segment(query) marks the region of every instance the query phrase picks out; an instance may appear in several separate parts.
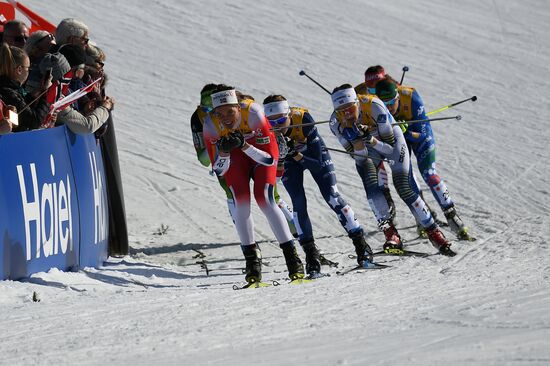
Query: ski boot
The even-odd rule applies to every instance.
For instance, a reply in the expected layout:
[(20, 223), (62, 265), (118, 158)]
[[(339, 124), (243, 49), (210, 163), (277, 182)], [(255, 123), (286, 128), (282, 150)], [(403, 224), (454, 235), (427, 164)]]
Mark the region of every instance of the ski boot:
[(365, 262), (371, 262), (372, 264), (373, 258), (373, 254), (372, 250), (366, 241), (364, 237), (364, 233), (363, 228), (355, 232), (347, 234), (352, 240), (357, 256), (357, 261), (359, 265), (363, 266)]
[(397, 230), (393, 224), (389, 221), (385, 221), (379, 224), (379, 228), (384, 232), (385, 238), (385, 242), (383, 246), (383, 249), (386, 254), (403, 254), (403, 247), (401, 238)]
[(290, 241), (280, 244), (280, 246), (283, 251), (287, 268), (289, 272), (289, 278), (293, 281), (298, 279), (302, 279), (305, 277), (303, 265), (298, 255), (293, 241)]
[(428, 235), (427, 230), (421, 223), (417, 222), (416, 225), (416, 231), (419, 238), (423, 238), (424, 239), (428, 238)]
[(245, 277), (245, 281), (250, 284), (257, 283), (261, 282), (262, 275), (261, 274), (261, 260), (262, 258), (260, 249), (257, 244), (251, 244), (253, 245), (242, 246), (242, 250), (246, 261)]
[(306, 273), (312, 277), (315, 276), (321, 272), (321, 257), (320, 253), (313, 239), (308, 241), (304, 241), (300, 243), (306, 255)]
[(471, 241), (476, 240), (468, 234), (468, 230), (465, 226), (463, 222), (458, 215), (454, 206), (452, 206), (444, 211), (444, 214), (447, 220), (449, 226), (452, 232), (456, 234), (459, 240), (466, 240)]
[(450, 249), (451, 243), (447, 240), (442, 232), (439, 227), (435, 226), (427, 230), (429, 240), (436, 249), (438, 249), (440, 254), (447, 256), (452, 257), (456, 255), (456, 253)]

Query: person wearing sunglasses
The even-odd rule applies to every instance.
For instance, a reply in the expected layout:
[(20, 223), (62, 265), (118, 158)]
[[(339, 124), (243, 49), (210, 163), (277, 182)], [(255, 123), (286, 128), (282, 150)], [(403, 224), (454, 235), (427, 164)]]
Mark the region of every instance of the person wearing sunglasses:
[(353, 210), (339, 192), (333, 164), (329, 151), (325, 148), (325, 144), (315, 125), (301, 125), (315, 122), (307, 109), (295, 107), (290, 107), (285, 97), (281, 95), (271, 95), (264, 100), (264, 111), (271, 125), (282, 138), (278, 138), (279, 143), (280, 159), (284, 159), (284, 173), (282, 179), (284, 186), (291, 197), (299, 234), (299, 241), (306, 255), (306, 271), (312, 279), (321, 273), (321, 259), (319, 250), (315, 242), (313, 231), (307, 208), (307, 201), (304, 188), (304, 171), (308, 170), (316, 183), (324, 199), (337, 216), (342, 226), (352, 241), (357, 253), (359, 264), (363, 264), (365, 260), (372, 261), (372, 251), (365, 239), (363, 230), (356, 218)]
[(358, 173), (362, 179), (369, 203), (378, 223), (379, 228), (384, 232), (386, 240), (383, 247), (385, 252), (389, 254), (399, 254), (403, 248), (401, 238), (393, 223), (387, 202), (379, 185), (375, 165), (383, 159), (390, 161), (393, 183), (398, 194), (408, 207), (415, 218), (419, 222), (426, 228), (430, 242), (441, 254), (452, 256), (456, 254), (450, 248), (450, 244), (442, 233), (423, 200), (418, 193), (418, 188), (412, 178), (412, 168), (406, 143), (401, 129), (397, 126), (391, 126), (394, 120), (387, 108), (381, 100), (372, 95), (357, 95), (353, 87), (349, 84), (343, 84), (333, 90), (332, 97), (334, 111), (331, 117), (331, 130), (345, 148), (352, 151)]
[(73, 44), (85, 49), (88, 47), (89, 41), (89, 36), (88, 38), (89, 31), (88, 26), (81, 21), (73, 18), (67, 18), (62, 20), (59, 24), (56, 29), (55, 38), (56, 38), (58, 47), (59, 47), (65, 44)]
[(204, 140), (215, 174), (224, 177), (229, 188), (233, 193), (235, 202), (234, 221), (241, 243), (242, 250), (246, 261), (245, 280), (250, 284), (261, 282), (261, 253), (258, 245), (254, 239), (254, 231), (250, 203), (250, 180), (253, 179), (253, 194), (260, 209), (265, 216), (283, 252), (290, 278), (295, 279), (304, 278), (304, 267), (295, 249), (293, 237), (283, 215), (274, 200), (274, 187), (276, 183), (277, 163), (279, 152), (277, 142), (263, 111), (262, 106), (249, 99), (239, 102), (235, 89), (225, 85), (219, 85), (211, 95), (213, 109), (206, 118), (203, 131)]
[[(430, 122), (409, 124), (404, 134), (410, 151), (416, 156), (418, 168), (424, 181), (428, 186), (443, 212), (451, 230), (459, 240), (473, 240), (469, 233), (467, 228), (459, 216), (448, 189), (444, 181), (439, 175), (436, 168), (436, 151), (435, 140)], [(422, 99), (416, 89), (408, 86), (399, 86), (390, 79), (383, 79), (376, 84), (375, 93), (383, 101), (394, 118), (401, 121), (422, 120), (428, 119)]]
[(26, 24), (19, 20), (10, 20), (4, 25), (4, 29), (2, 38), (3, 42), (4, 42), (11, 46), (17, 47), (22, 49), (25, 45), (29, 37), (29, 30)]

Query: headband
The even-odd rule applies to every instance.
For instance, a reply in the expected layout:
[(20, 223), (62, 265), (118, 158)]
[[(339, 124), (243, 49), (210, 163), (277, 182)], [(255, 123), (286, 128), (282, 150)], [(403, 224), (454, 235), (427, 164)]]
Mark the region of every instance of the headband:
[(235, 104), (239, 104), (236, 94), (236, 92), (233, 88), (232, 90), (225, 90), (220, 92), (214, 93), (211, 95), (212, 101), (212, 108), (216, 108), (223, 105)]
[(264, 105), (264, 112), (267, 118), (268, 117), (275, 115), (283, 114), (287, 114), (290, 112), (290, 108), (288, 103), (289, 102), (285, 100), (283, 101), (278, 101), (269, 103)]
[(358, 101), (356, 92), (353, 88), (349, 88), (347, 89), (339, 90), (333, 93), (332, 96), (332, 100), (334, 109), (338, 109), (342, 105)]

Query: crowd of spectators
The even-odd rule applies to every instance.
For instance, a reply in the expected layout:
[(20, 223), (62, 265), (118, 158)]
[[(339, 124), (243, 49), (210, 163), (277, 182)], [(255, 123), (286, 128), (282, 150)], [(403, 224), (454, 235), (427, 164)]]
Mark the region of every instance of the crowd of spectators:
[[(30, 33), (27, 25), (22, 20), (12, 20), (3, 24), (0, 48), (0, 134), (4, 134), (51, 127), (65, 124), (74, 133), (87, 134), (105, 130), (105, 125), (114, 106), (114, 100), (105, 94), (105, 83), (106, 79), (104, 71), (105, 54), (100, 48), (90, 42), (88, 26), (75, 18), (66, 18), (59, 23), (54, 34), (41, 29)], [(66, 107), (52, 108), (53, 104), (71, 93), (94, 83), (92, 90), (87, 94)]]

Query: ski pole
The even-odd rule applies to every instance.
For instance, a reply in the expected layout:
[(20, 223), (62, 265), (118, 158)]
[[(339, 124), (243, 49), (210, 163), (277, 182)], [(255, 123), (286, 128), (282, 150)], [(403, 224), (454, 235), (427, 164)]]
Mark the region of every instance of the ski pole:
[(299, 73), (300, 76), (305, 76), (309, 79), (314, 83), (317, 85), (330, 95), (332, 95), (332, 93), (327, 89), (311, 77), (304, 71), (302, 69)]
[[(334, 148), (330, 148), (325, 146), (324, 149), (330, 151), (342, 153), (347, 154), (351, 156), (356, 156), (365, 157), (364, 155), (356, 154), (352, 152), (349, 152), (345, 150), (336, 149)], [(366, 156), (366, 157), (374, 160), (387, 162), (388, 164), (393, 165), (395, 164), (394, 160), (369, 156)]]
[(397, 125), (410, 124), (428, 122), (456, 119), (454, 120), (461, 120), (461, 115), (457, 115), (457, 116), (428, 119), (417, 120), (405, 121), (401, 121), (390, 124), (393, 126)]
[(409, 68), (408, 66), (404, 66), (402, 69), (403, 73), (402, 74), (401, 79), (399, 83), (399, 85), (401, 85), (404, 79), (405, 74), (408, 70), (409, 72)]
[(438, 113), (463, 103), (469, 101), (475, 102), (477, 100), (477, 96), (473, 96), (471, 97), (460, 101), (443, 107), (433, 111), (431, 111), (425, 114), (428, 116)]
[(283, 126), (272, 127), (271, 129), (272, 131), (276, 131), (289, 128), (298, 128), (303, 126), (307, 126), (320, 124), (329, 123), (332, 121), (328, 120), (326, 121), (322, 121), (312, 122), (295, 125), (290, 125), (285, 127)]

